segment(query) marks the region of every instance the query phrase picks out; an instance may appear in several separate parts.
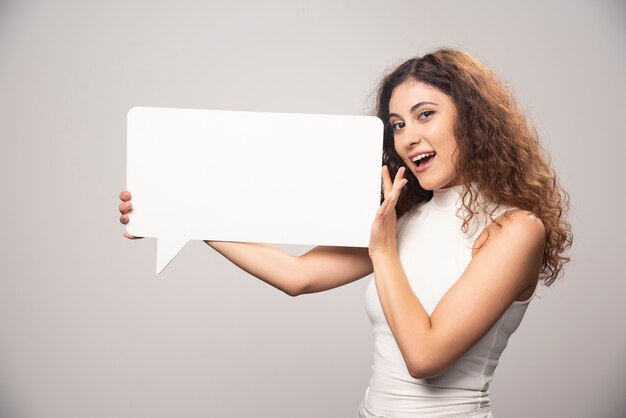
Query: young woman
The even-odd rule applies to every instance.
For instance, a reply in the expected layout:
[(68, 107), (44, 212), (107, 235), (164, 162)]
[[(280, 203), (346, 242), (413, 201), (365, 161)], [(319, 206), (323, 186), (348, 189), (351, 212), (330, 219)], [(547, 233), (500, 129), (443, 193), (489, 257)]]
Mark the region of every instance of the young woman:
[[(359, 417), (491, 417), (488, 387), (503, 349), (521, 321), (539, 280), (550, 286), (568, 259), (562, 254), (573, 240), (569, 224), (561, 217), (567, 205), (567, 194), (559, 187), (556, 176), (542, 152), (535, 131), (510, 93), (488, 68), (467, 53), (452, 49), (442, 49), (405, 62), (384, 78), (379, 88), (377, 114), (384, 122), (383, 201), (373, 222), (369, 248), (316, 247), (302, 256), (294, 256), (268, 244), (213, 242), (206, 243), (244, 270), (292, 296), (331, 289), (375, 273), (366, 291), (366, 306), (375, 337), (373, 375), (359, 411)], [(121, 223), (128, 224), (131, 205), (129, 192), (121, 192)]]

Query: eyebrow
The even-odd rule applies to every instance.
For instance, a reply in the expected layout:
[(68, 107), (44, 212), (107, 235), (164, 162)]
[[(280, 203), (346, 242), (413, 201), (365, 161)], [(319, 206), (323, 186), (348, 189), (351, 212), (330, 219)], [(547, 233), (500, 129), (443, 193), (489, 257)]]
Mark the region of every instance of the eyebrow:
[[(428, 105), (428, 104), (437, 106), (437, 104), (432, 102), (424, 101), (422, 101), (412, 106), (409, 113), (413, 113), (415, 110), (424, 105)], [(396, 117), (400, 117), (398, 114), (394, 113), (389, 113), (388, 117), (387, 115), (387, 119), (388, 119), (394, 116)]]

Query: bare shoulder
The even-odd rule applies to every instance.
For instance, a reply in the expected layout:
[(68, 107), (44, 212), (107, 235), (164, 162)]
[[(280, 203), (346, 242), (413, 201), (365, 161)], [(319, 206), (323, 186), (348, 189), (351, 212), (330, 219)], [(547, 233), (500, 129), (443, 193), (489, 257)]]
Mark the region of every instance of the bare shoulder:
[(501, 229), (508, 231), (510, 233), (520, 234), (521, 236), (525, 236), (539, 238), (545, 238), (545, 228), (543, 222), (534, 213), (524, 210), (516, 209), (514, 210), (510, 210), (499, 216), (496, 220), (500, 225)]
[(476, 241), (472, 253), (473, 261), (482, 258), (483, 263), (487, 258), (489, 265), (493, 262), (500, 264), (510, 273), (509, 282), (513, 288), (519, 289), (514, 300), (527, 300), (534, 292), (540, 272), (546, 237), (545, 227), (540, 218), (528, 211), (516, 209), (510, 210), (499, 216), (484, 229)]
[(474, 248), (474, 254), (486, 245), (508, 242), (508, 246), (518, 247), (543, 248), (546, 236), (545, 227), (542, 221), (532, 212), (518, 209), (514, 209), (506, 212), (499, 216), (485, 228), (476, 241)]
[(541, 219), (537, 217), (534, 213), (524, 210), (512, 210), (505, 213), (496, 219), (500, 225), (499, 231), (508, 238), (515, 239), (527, 245), (539, 245), (544, 246), (546, 235), (545, 227)]

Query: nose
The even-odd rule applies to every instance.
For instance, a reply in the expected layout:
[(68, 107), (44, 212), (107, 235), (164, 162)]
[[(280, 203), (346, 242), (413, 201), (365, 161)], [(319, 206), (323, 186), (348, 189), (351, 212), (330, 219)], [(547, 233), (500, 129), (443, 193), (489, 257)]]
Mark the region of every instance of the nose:
[(407, 124), (403, 133), (402, 141), (402, 145), (408, 149), (412, 148), (420, 143), (422, 139), (419, 129), (415, 124)]

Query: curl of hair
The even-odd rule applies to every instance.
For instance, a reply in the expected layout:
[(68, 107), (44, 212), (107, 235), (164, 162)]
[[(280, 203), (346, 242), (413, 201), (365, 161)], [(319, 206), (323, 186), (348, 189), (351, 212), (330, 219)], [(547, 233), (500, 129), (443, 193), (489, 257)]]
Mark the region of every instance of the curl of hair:
[[(569, 258), (563, 254), (573, 240), (570, 225), (564, 217), (569, 205), (569, 197), (559, 184), (557, 176), (539, 142), (537, 132), (509, 90), (488, 67), (467, 53), (456, 49), (442, 48), (420, 57), (413, 58), (403, 63), (383, 78), (377, 90), (377, 115), (384, 123), (384, 142), (383, 163), (388, 165), (392, 178), (404, 163), (395, 151), (393, 130), (389, 123), (389, 104), (394, 88), (406, 81), (417, 81), (438, 89), (449, 96), (456, 107), (457, 113), (454, 129), (457, 146), (456, 157), (458, 178), (464, 186), (461, 196), (462, 206), (463, 232), (467, 233), (473, 217), (482, 210), (492, 216), (501, 205), (530, 211), (543, 221), (546, 234), (540, 277), (548, 287), (556, 280)], [(409, 183), (403, 190), (396, 208), (398, 217), (432, 197), (432, 192), (422, 188), (414, 176), (407, 176)]]

